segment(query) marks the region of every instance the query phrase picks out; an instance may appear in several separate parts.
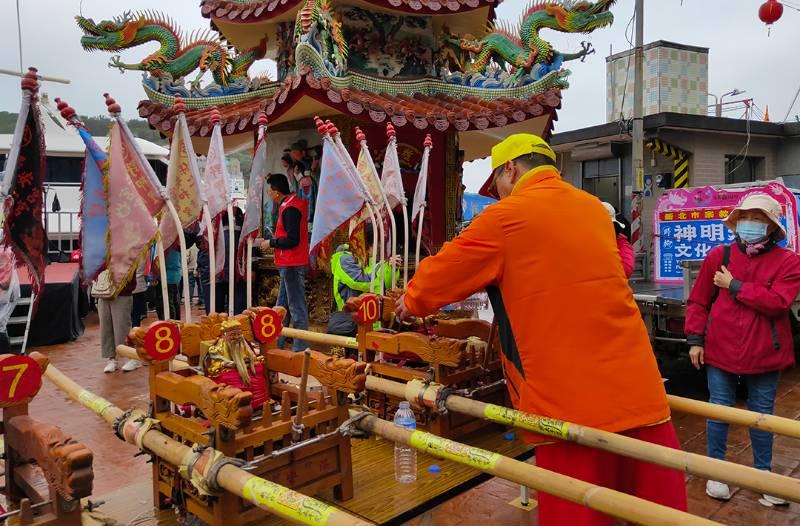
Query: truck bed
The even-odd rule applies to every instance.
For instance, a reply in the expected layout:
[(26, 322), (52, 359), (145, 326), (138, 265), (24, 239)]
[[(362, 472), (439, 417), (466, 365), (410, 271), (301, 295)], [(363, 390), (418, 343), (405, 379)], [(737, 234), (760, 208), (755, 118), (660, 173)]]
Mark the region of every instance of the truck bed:
[(679, 283), (675, 284), (656, 283), (651, 281), (641, 281), (630, 283), (634, 293), (634, 299), (638, 302), (666, 304), (669, 305), (683, 305), (685, 301), (683, 284)]

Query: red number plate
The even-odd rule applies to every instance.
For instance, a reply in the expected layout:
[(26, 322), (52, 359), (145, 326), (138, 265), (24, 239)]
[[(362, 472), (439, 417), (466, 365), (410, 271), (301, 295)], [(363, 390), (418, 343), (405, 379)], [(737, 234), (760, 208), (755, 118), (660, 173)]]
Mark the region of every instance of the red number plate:
[(373, 324), (380, 319), (380, 301), (377, 295), (366, 295), (358, 309), (358, 319), (360, 324)]
[(42, 372), (37, 362), (28, 356), (16, 355), (8, 355), (0, 359), (0, 405), (7, 407), (31, 398), (37, 394), (42, 384)]
[(253, 325), (254, 335), (257, 340), (262, 343), (267, 343), (273, 341), (279, 336), (282, 325), (282, 321), (280, 315), (274, 309), (264, 309), (257, 314), (254, 320)]
[(144, 338), (144, 351), (153, 361), (161, 361), (170, 359), (177, 355), (181, 345), (181, 335), (179, 329), (175, 324), (165, 321), (161, 321), (150, 326)]

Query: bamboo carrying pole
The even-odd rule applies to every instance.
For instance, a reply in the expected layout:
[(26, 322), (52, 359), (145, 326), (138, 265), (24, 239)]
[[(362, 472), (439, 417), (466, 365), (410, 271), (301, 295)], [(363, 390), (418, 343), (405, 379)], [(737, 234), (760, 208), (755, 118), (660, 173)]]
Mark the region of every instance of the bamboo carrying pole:
[[(800, 439), (800, 422), (787, 418), (773, 415), (769, 415), (685, 398), (672, 395), (668, 395), (669, 407), (674, 411), (683, 412), (734, 424), (762, 430), (776, 434)], [(291, 328), (283, 326), (281, 334), (288, 337), (299, 338), (310, 343), (316, 343), (358, 350), (358, 343), (356, 338)]]
[[(689, 413), (733, 424), (740, 425), (794, 438), (800, 439), (800, 421), (778, 416), (759, 413), (736, 408), (723, 406), (676, 396), (668, 394), (668, 400), (670, 407), (673, 411)], [(287, 337), (300, 338), (307, 342), (338, 346), (358, 350), (358, 343), (355, 338), (284, 327), (281, 333)]]
[[(604, 487), (595, 485), (553, 472), (485, 450), (445, 439), (426, 432), (411, 430), (369, 415), (358, 421), (358, 428), (374, 433), (386, 439), (409, 446), (432, 455), (468, 465), (495, 476), (523, 485), (622, 519), (649, 526), (672, 525), (709, 525), (718, 523)], [(358, 412), (351, 410), (351, 417)]]
[(800, 421), (778, 416), (765, 414), (691, 399), (668, 395), (670, 408), (675, 411), (688, 413), (712, 419), (753, 428), (780, 435), (800, 439)]
[[(217, 478), (217, 485), (260, 508), (298, 524), (336, 526), (366, 526), (370, 523), (340, 510), (323, 502), (296, 492), (290, 489), (253, 475), (231, 464), (226, 464), (220, 468)], [(74, 400), (79, 402), (93, 411), (111, 426), (124, 411), (110, 402), (88, 391), (62, 373), (51, 364), (45, 372), (45, 377)], [(188, 456), (193, 454), (192, 448), (177, 441), (155, 429), (151, 429), (143, 435), (142, 443), (145, 450), (176, 466), (183, 464)]]
[[(724, 482), (765, 494), (774, 495), (800, 503), (800, 480), (753, 468), (659, 445), (618, 434), (511, 409), (450, 394), (444, 401), (446, 408), (455, 412), (535, 432), (547, 436), (576, 443), (681, 471), (704, 478)], [(441, 386), (427, 386), (418, 380), (402, 383), (368, 375), (366, 383), (366, 388), (416, 403), (424, 400), (425, 406), (435, 408)]]

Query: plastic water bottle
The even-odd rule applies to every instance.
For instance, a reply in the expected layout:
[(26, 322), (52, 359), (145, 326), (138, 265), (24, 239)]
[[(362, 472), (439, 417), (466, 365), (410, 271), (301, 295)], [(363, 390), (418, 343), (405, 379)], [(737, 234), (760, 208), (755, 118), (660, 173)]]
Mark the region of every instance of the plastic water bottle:
[[(417, 477), (417, 473), (416, 450), (404, 444), (395, 443), (394, 455), (395, 465), (395, 478), (398, 482), (405, 483), (411, 483), (416, 481)], [(402, 401), (394, 417), (394, 424), (413, 430), (416, 430), (416, 419), (408, 401)]]

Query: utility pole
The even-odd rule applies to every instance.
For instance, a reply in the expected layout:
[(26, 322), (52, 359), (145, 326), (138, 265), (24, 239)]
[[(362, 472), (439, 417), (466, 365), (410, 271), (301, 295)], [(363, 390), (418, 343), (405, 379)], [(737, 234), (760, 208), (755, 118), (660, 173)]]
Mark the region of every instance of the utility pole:
[[(644, 145), (643, 120), (643, 6), (644, 0), (635, 0), (635, 20), (634, 93), (632, 154), (633, 172), (632, 218), (640, 220), (643, 188)], [(643, 247), (642, 239), (639, 237), (633, 240), (635, 252), (640, 253)]]

